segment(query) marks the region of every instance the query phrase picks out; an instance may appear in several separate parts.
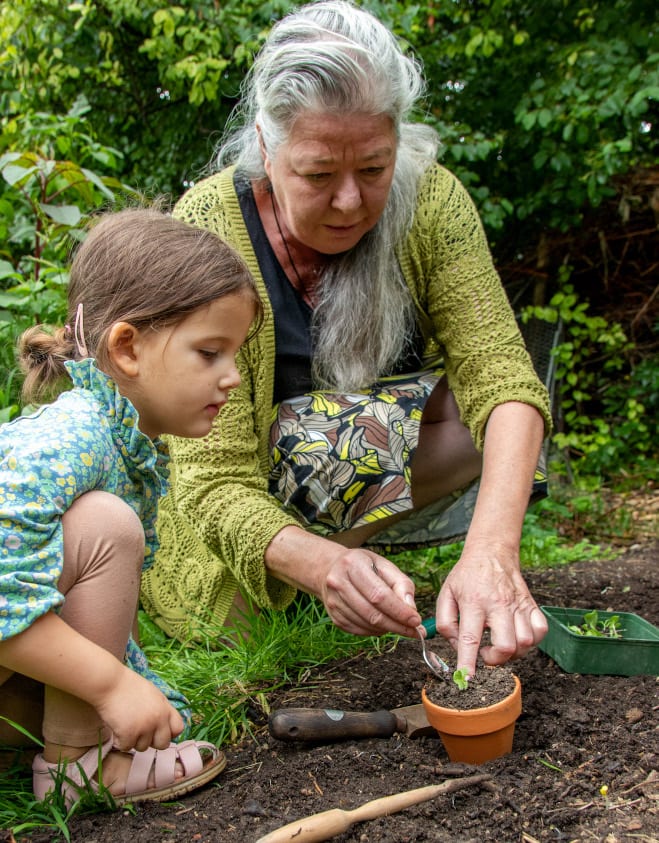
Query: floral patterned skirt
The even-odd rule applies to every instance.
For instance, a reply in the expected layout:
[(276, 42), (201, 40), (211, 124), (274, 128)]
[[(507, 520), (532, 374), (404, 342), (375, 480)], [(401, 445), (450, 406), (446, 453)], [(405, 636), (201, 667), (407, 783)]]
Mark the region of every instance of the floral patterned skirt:
[(341, 532), (407, 511), (411, 514), (378, 533), (367, 542), (368, 546), (389, 552), (456, 541), (465, 534), (471, 520), (477, 492), (477, 483), (412, 513), (411, 464), (418, 441), (421, 417), (426, 402), (442, 373), (429, 371), (384, 379), (367, 391), (347, 394), (316, 391), (281, 402), (276, 408), (270, 435), (271, 470), (269, 491), (310, 531), (325, 535)]

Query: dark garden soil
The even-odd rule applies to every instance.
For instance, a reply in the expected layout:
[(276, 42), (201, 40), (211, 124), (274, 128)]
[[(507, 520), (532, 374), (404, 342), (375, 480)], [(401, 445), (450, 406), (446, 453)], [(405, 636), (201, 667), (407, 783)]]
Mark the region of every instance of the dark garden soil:
[[(659, 840), (659, 775), (657, 771), (659, 686), (656, 676), (631, 677), (567, 674), (544, 653), (535, 650), (513, 666), (522, 683), (523, 713), (517, 722), (512, 753), (476, 768), (450, 763), (439, 739), (428, 736), (413, 740), (402, 735), (319, 744), (284, 743), (271, 738), (264, 713), (254, 708), (254, 735), (237, 746), (227, 748), (228, 766), (217, 782), (170, 805), (145, 805), (128, 812), (74, 818), (70, 828), (72, 843), (185, 843), (255, 843), (261, 836), (296, 819), (337, 807), (347, 812), (375, 798), (486, 772), (488, 779), (381, 818), (356, 823), (331, 839), (341, 843), (394, 843), (506, 841), (603, 841), (609, 843)], [(280, 690), (268, 697), (270, 709), (299, 706), (364, 711), (417, 704), (426, 676), (418, 642), (404, 641), (385, 653), (357, 657), (309, 671), (303, 689)], [(615, 561), (581, 562), (559, 569), (529, 572), (526, 578), (539, 604), (628, 611), (659, 625), (659, 544), (631, 547)], [(452, 659), (444, 643), (436, 637), (429, 644), (442, 656)], [(30, 838), (35, 843), (56, 839), (39, 833)]]

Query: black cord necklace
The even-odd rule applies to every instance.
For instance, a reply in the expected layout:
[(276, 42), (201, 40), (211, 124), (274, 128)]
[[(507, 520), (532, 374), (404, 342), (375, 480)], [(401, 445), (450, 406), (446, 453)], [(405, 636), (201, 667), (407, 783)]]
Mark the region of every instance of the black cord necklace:
[(303, 294), (306, 293), (305, 285), (294, 261), (280, 224), (275, 203), (274, 193), (271, 189), (270, 194), (273, 213), (277, 229), (288, 258), (295, 275), (300, 286), (300, 290)]
[[(277, 213), (277, 208), (274, 191), (270, 188), (270, 201), (272, 204), (272, 212), (274, 216), (277, 229), (285, 250), (298, 282), (300, 293), (309, 303), (313, 307), (315, 303), (314, 301), (315, 297), (312, 293), (315, 283), (310, 291), (302, 279), (287, 243), (279, 221), (279, 216)], [(315, 270), (313, 274), (316, 282), (320, 275), (320, 270)]]

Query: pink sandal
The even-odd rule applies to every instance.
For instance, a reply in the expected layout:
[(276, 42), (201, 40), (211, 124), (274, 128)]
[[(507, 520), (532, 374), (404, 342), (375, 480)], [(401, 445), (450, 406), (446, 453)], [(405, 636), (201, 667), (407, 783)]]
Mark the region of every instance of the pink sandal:
[[(116, 806), (145, 801), (163, 801), (183, 795), (210, 781), (226, 767), (226, 757), (215, 745), (204, 741), (187, 740), (177, 744), (172, 742), (166, 750), (148, 749), (142, 752), (131, 750), (133, 759), (127, 780), (125, 794), (113, 797)], [(36, 756), (33, 763), (33, 791), (37, 800), (43, 800), (48, 793), (59, 787), (68, 807), (80, 799), (81, 795), (89, 788), (98, 793), (98, 784), (93, 779), (103, 761), (112, 749), (112, 737), (101, 748), (93, 747), (77, 760), (66, 765), (46, 762), (41, 753)], [(183, 767), (184, 777), (176, 779), (176, 762)], [(147, 789), (148, 778), (153, 769), (155, 786)], [(204, 760), (202, 753), (209, 757)]]

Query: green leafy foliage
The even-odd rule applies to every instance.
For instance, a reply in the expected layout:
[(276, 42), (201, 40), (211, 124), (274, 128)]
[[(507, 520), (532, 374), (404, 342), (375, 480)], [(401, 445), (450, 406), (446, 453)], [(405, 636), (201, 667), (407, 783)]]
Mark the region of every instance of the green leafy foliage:
[(121, 153), (98, 142), (88, 122), (89, 105), (80, 97), (69, 113), (62, 116), (40, 112), (26, 115), (24, 120), (8, 119), (1, 124), (0, 148), (0, 385), (1, 418), (5, 422), (18, 412), (19, 381), (14, 354), (15, 341), (22, 331), (34, 324), (62, 324), (66, 316), (67, 260), (71, 246), (84, 236), (84, 225), (90, 213), (104, 206), (110, 207), (137, 194), (111, 174), (120, 165)]
[(173, 4), (158, 0), (86, 0), (76, 3), (62, 3), (57, 0), (18, 0), (0, 7), (0, 61), (0, 112), (15, 116), (36, 112), (59, 114), (68, 112), (82, 91), (89, 103), (97, 135), (106, 146), (123, 151), (119, 178), (145, 190), (179, 194), (208, 162), (213, 142), (237, 100), (242, 78), (271, 21), (293, 4), (230, 0), (220, 3), (186, 0)]
[[(652, 5), (640, 0), (551, 0), (541, 5), (522, 0), (494, 0), (483, 5), (445, 0), (410, 5), (390, 0), (367, 0), (362, 4), (380, 18), (423, 60), (429, 85), (423, 118), (435, 123), (443, 139), (443, 159), (469, 185), (492, 235), (524, 220), (527, 227), (566, 227), (579, 219), (585, 203), (597, 205), (611, 190), (611, 177), (636, 165), (656, 161), (656, 134), (651, 131), (659, 89), (659, 42)], [(239, 97), (242, 80), (271, 23), (296, 4), (283, 0), (279, 2), (182, 0), (174, 5), (160, 0), (92, 0), (67, 5), (54, 0), (17, 0), (1, 7), (0, 96), (5, 114), (66, 113), (83, 91), (91, 107), (98, 135), (106, 145), (124, 151), (122, 178), (134, 184), (176, 194), (196, 178), (210, 157), (212, 146)]]
[(658, 151), (656, 124), (659, 89), (659, 38), (654, 7), (643, 0), (596, 0), (589, 2), (554, 0), (539, 4), (521, 0), (494, 0), (481, 4), (440, 0), (434, 3), (414, 4), (379, 2), (364, 3), (409, 43), (423, 60), (429, 82), (426, 117), (435, 122), (444, 141), (444, 161), (470, 186), (490, 233), (498, 239), (524, 222), (525, 230), (566, 229), (579, 223), (585, 207), (596, 206), (613, 191), (613, 177), (639, 165), (655, 165)]
[(616, 474), (656, 474), (657, 441), (656, 422), (658, 405), (659, 363), (651, 357), (634, 363), (634, 347), (620, 325), (592, 313), (588, 302), (581, 300), (570, 281), (570, 266), (564, 266), (558, 282), (559, 288), (546, 306), (532, 306), (524, 309), (523, 320), (531, 316), (562, 325), (564, 338), (554, 350), (556, 378), (559, 388), (559, 404), (561, 427), (554, 436), (554, 444), (570, 463), (569, 470), (576, 468), (582, 473), (609, 477)]

